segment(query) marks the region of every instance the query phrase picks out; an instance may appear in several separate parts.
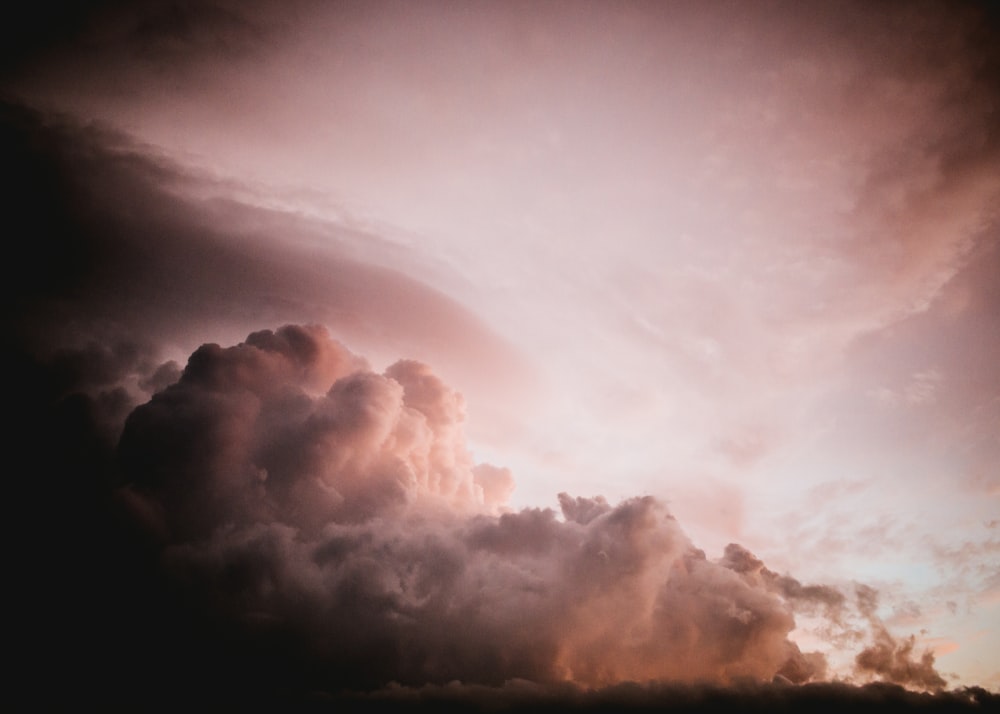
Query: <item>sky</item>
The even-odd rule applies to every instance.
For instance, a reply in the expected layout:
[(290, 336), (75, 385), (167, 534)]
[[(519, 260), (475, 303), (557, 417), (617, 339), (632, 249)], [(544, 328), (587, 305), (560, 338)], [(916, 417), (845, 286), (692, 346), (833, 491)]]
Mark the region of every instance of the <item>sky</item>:
[[(444, 699), (558, 702), (636, 682), (651, 697), (697, 685), (765, 697), (792, 683), (801, 696), (840, 696), (880, 682), (944, 696), (971, 687), (1000, 691), (1000, 48), (993, 2), (420, 2), (255, 2), (38, 3), (6, 23), (0, 56), (3, 162), (14, 259), (4, 267), (6, 351), (19, 375), (10, 402), (23, 417), (16, 433), (26, 521), (39, 546), (22, 557), (48, 614), (24, 645), (42, 669), (67, 676), (90, 637), (114, 642), (131, 692), (154, 698), (167, 681), (225, 681), (251, 670), (286, 687), (403, 702)], [(89, 583), (70, 605), (65, 583)], [(81, 673), (79, 691), (104, 691)]]

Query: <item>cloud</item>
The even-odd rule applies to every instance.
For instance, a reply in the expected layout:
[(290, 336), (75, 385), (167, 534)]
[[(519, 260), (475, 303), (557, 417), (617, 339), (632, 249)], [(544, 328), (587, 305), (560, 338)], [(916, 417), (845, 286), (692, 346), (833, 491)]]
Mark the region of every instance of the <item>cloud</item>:
[[(142, 382), (162, 389), (132, 410), (122, 430), (103, 432), (82, 416), (44, 434), (50, 443), (64, 445), (93, 431), (107, 445), (122, 432), (116, 454), (106, 446), (82, 459), (80, 451), (39, 465), (59, 477), (58, 493), (88, 470), (95, 480), (76, 483), (74, 502), (59, 508), (75, 540), (59, 527), (43, 552), (74, 552), (76, 580), (99, 579), (93, 594), (64, 603), (54, 572), (39, 579), (60, 615), (45, 626), (83, 642), (102, 636), (128, 680), (120, 690), (141, 697), (175, 679), (180, 689), (204, 687), (226, 701), (246, 687), (278, 699), (311, 691), (366, 707), (380, 701), (411, 707), (453, 697), (469, 704), (487, 700), (610, 706), (679, 697), (697, 708), (744, 695), (761, 703), (780, 693), (764, 683), (817, 682), (829, 676), (823, 654), (803, 651), (789, 638), (798, 612), (819, 614), (845, 629), (851, 626), (848, 604), (837, 589), (776, 574), (744, 547), (732, 543), (716, 562), (695, 547), (663, 504), (650, 496), (615, 503), (560, 493), (558, 510), (534, 508), (513, 511), (505, 504), (514, 483), (509, 470), (475, 462), (463, 439), (463, 400), (425, 365), (403, 360), (379, 373), (317, 326), (289, 326), (252, 333), (236, 346), (202, 345), (180, 372), (132, 347), (65, 352), (39, 379), (66, 385), (65, 373), (79, 375), (54, 398), (57, 410), (123, 380), (134, 385), (122, 409), (133, 408)], [(856, 607), (874, 635), (856, 659), (859, 675), (920, 688), (942, 687), (930, 655), (915, 656), (915, 639), (895, 639), (876, 617), (877, 593), (860, 586)], [(107, 683), (91, 673), (81, 691), (106, 691)], [(910, 695), (879, 689), (892, 700)], [(872, 695), (838, 689), (835, 696)]]
[(401, 360), (379, 375), (316, 327), (288, 327), (254, 333), (236, 347), (202, 346), (192, 355), (180, 379), (129, 415), (117, 452), (135, 518), (158, 514), (161, 522), (144, 524), (151, 533), (167, 533), (164, 556), (169, 572), (194, 601), (210, 603), (227, 621), (266, 621), (314, 642), (342, 683), (445, 682), (455, 679), (494, 685), (512, 678), (604, 684), (630, 679), (727, 682), (744, 676), (767, 681), (779, 671), (807, 680), (813, 670), (788, 638), (793, 616), (780, 598), (697, 552), (661, 503), (646, 496), (612, 506), (602, 499), (561, 497), (562, 520), (550, 508), (502, 512), (511, 477), (504, 470), (474, 463), (464, 443), (462, 399), (421, 363)]
[(844, 594), (834, 587), (825, 585), (804, 585), (796, 579), (788, 575), (782, 575), (770, 570), (748, 550), (738, 544), (730, 543), (726, 547), (720, 564), (740, 574), (749, 581), (780, 595), (797, 610), (811, 613), (820, 605), (825, 616), (837, 623), (841, 620), (846, 600)]
[(476, 473), (459, 429), (463, 417), (462, 400), (421, 364), (411, 361), (396, 362), (382, 376), (368, 371), (366, 363), (330, 339), (323, 328), (287, 326), (275, 332), (263, 331), (251, 334), (243, 344), (229, 348), (205, 344), (192, 355), (180, 379), (130, 415), (119, 446), (120, 468), (139, 493), (162, 504), (168, 528), (182, 539), (209, 536), (217, 526), (289, 520), (313, 533), (330, 521), (361, 521), (411, 501), (431, 499), (458, 510), (499, 505), (491, 499), (504, 492), (503, 476), (489, 469)]
[[(411, 688), (460, 681), (465, 686), (497, 687), (518, 679), (544, 686), (608, 687), (625, 682), (667, 682), (722, 686), (743, 682), (809, 682), (826, 677), (825, 656), (803, 651), (790, 639), (795, 612), (820, 613), (840, 626), (848, 603), (838, 590), (777, 574), (737, 543), (715, 562), (693, 545), (663, 503), (647, 495), (612, 504), (605, 499), (559, 495), (560, 512), (541, 507), (512, 511), (504, 502), (513, 484), (508, 470), (475, 463), (463, 440), (463, 400), (422, 363), (400, 360), (380, 374), (316, 326), (288, 326), (253, 333), (232, 348), (206, 344), (192, 354), (180, 378), (131, 412), (117, 451), (117, 467), (124, 480), (116, 499), (122, 517), (156, 546), (160, 575), (186, 615), (208, 621), (227, 643), (252, 641), (258, 667), (278, 657), (309, 665), (295, 675), (273, 664), (277, 680), (304, 678), (300, 686), (326, 691), (382, 689), (394, 682)], [(865, 675), (922, 688), (940, 688), (931, 654), (914, 661), (912, 638), (898, 645), (875, 615), (876, 591), (860, 588), (857, 609), (873, 626), (876, 639), (856, 659)]]
[(876, 676), (886, 681), (928, 689), (941, 690), (947, 683), (934, 667), (935, 658), (933, 652), (926, 650), (917, 658), (913, 657), (916, 641), (913, 635), (900, 641), (891, 635), (877, 614), (878, 604), (878, 591), (868, 586), (860, 585), (855, 589), (859, 613), (869, 621), (872, 642), (855, 657), (856, 669), (863, 674)]
[(938, 674), (934, 666), (935, 658), (931, 651), (926, 651), (918, 658), (914, 658), (915, 637), (911, 636), (900, 641), (892, 637), (884, 628), (877, 631), (875, 643), (865, 649), (856, 656), (855, 662), (859, 671), (878, 675), (886, 681), (930, 689), (942, 689), (946, 684), (946, 680)]

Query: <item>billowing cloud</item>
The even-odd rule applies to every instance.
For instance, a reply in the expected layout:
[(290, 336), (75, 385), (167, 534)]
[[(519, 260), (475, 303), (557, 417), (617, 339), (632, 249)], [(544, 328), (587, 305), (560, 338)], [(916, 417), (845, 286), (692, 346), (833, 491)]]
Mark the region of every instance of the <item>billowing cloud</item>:
[(764, 563), (739, 544), (732, 543), (726, 547), (720, 563), (743, 576), (747, 580), (780, 595), (801, 611), (811, 612), (818, 607), (822, 608), (824, 614), (833, 621), (839, 622), (846, 600), (844, 594), (834, 587), (823, 585), (804, 585), (796, 579), (788, 575), (781, 575), (767, 568)]
[(183, 539), (209, 536), (218, 525), (292, 520), (296, 526), (315, 533), (329, 522), (360, 522), (410, 502), (428, 500), (459, 511), (498, 506), (492, 499), (503, 493), (502, 477), (493, 469), (475, 471), (458, 427), (463, 416), (462, 400), (419, 362), (398, 361), (381, 376), (366, 370), (367, 364), (330, 339), (322, 328), (287, 327), (275, 332), (256, 332), (235, 348), (204, 345), (192, 355), (180, 379), (129, 416), (119, 450), (121, 469), (138, 492), (162, 504), (168, 529)]
[[(193, 353), (179, 379), (129, 415), (118, 450), (118, 466), (125, 482), (116, 496), (127, 518), (159, 545), (162, 574), (179, 599), (240, 637), (279, 639), (286, 656), (310, 661), (310, 687), (378, 689), (394, 682), (413, 687), (454, 681), (496, 688), (512, 680), (602, 688), (628, 681), (726, 685), (738, 682), (805, 682), (826, 677), (826, 659), (819, 652), (803, 653), (790, 638), (796, 611), (821, 612), (837, 624), (846, 598), (830, 586), (807, 586), (767, 569), (752, 553), (733, 543), (716, 562), (695, 547), (662, 503), (648, 495), (612, 505), (604, 499), (559, 495), (560, 512), (536, 507), (515, 511), (504, 504), (513, 480), (506, 469), (475, 463), (464, 442), (462, 399), (421, 363), (400, 360), (378, 375), (319, 327), (287, 326), (253, 333), (236, 347), (203, 346)], [(859, 668), (894, 682), (930, 689), (942, 686), (930, 655), (912, 665), (913, 639), (881, 661), (882, 647), (895, 642), (874, 615), (874, 590), (861, 590), (858, 611), (879, 627), (875, 644), (858, 655)]]
[(788, 637), (793, 618), (781, 599), (695, 550), (664, 506), (648, 496), (612, 506), (603, 500), (561, 497), (562, 518), (548, 508), (498, 514), (509, 475), (494, 467), (474, 465), (462, 435), (462, 400), (423, 364), (401, 360), (379, 375), (317, 328), (288, 327), (254, 333), (236, 347), (202, 346), (192, 355), (180, 379), (129, 415), (117, 454), (131, 502), (147, 504), (135, 514), (159, 513), (162, 523), (147, 524), (151, 532), (166, 533), (168, 569), (200, 600), (213, 601), (229, 619), (263, 618), (316, 640), (334, 672), (352, 671), (349, 681), (425, 683), (453, 680), (498, 684), (512, 678), (604, 684), (630, 679), (727, 682), (744, 676), (767, 681), (780, 671), (804, 680), (812, 672)]

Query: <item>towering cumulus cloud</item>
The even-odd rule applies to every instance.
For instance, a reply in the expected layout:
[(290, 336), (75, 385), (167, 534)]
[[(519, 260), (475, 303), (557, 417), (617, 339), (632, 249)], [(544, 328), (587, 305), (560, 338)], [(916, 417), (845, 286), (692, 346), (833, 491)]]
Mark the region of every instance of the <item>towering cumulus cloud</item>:
[[(560, 511), (530, 508), (515, 512), (504, 505), (514, 483), (508, 470), (474, 462), (463, 441), (463, 401), (423, 364), (400, 360), (380, 375), (317, 327), (288, 326), (254, 333), (235, 347), (202, 346), (191, 357), (179, 379), (131, 412), (120, 441), (117, 458), (126, 483), (118, 494), (130, 518), (160, 545), (163, 577), (180, 600), (240, 640), (283, 642), (282, 656), (309, 663), (312, 687), (377, 689), (393, 683), (410, 686), (452, 683), (496, 686), (519, 678), (550, 686), (562, 682), (597, 688), (626, 681), (729, 684), (748, 681), (804, 682), (824, 675), (823, 655), (803, 652), (789, 639), (797, 603), (842, 610), (845, 597), (832, 588), (805, 585), (773, 572), (735, 543), (715, 562), (693, 546), (663, 504), (650, 497), (632, 498), (613, 506), (604, 499), (559, 495)], [(876, 672), (888, 633), (875, 619), (872, 594), (862, 610), (883, 633), (873, 647), (858, 656), (859, 665)], [(942, 686), (927, 655), (928, 677), (902, 679), (891, 669), (889, 678), (931, 688)]]
[(509, 475), (488, 467), (474, 469), (458, 428), (462, 415), (462, 400), (422, 365), (408, 360), (396, 363), (382, 375), (373, 374), (363, 361), (329, 338), (322, 328), (287, 326), (276, 332), (264, 331), (251, 334), (243, 344), (225, 349), (211, 343), (193, 353), (179, 381), (136, 410), (128, 419), (119, 452), (124, 470), (140, 497), (154, 501), (170, 539), (186, 540), (209, 537), (222, 525), (240, 528), (262, 523), (284, 523), (314, 537), (329, 523), (364, 523), (376, 517), (399, 515), (409, 503), (463, 512), (495, 507)]

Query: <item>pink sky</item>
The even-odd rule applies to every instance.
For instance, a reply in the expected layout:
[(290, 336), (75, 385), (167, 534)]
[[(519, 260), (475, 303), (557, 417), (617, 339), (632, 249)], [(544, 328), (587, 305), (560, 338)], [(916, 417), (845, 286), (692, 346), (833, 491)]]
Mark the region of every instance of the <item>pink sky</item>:
[[(241, 242), (226, 244), (276, 266), (258, 288), (233, 273), (232, 289), (248, 303), (171, 330), (162, 355), (182, 362), (202, 341), (235, 344), (253, 330), (316, 320), (380, 372), (401, 357), (422, 360), (464, 397), (466, 442), (472, 459), (511, 469), (516, 486), (509, 506), (556, 508), (556, 493), (618, 501), (647, 494), (666, 502), (689, 538), (713, 560), (738, 541), (777, 572), (842, 587), (865, 582), (881, 592), (879, 616), (900, 637), (916, 634), (918, 649), (932, 647), (948, 683), (1000, 688), (1000, 539), (1000, 222), (1000, 65), (995, 24), (976, 3), (885, 4), (871, 10), (866, 3), (260, 3), (138, 8), (94, 17), (74, 38), (36, 54), (3, 81), (5, 92), (30, 106), (118, 132), (141, 154), (170, 165), (185, 179), (167, 190), (194, 206), (208, 230), (225, 224)], [(829, 651), (831, 668), (849, 677), (852, 659)], [(817, 636), (802, 617), (794, 638), (812, 647)]]

